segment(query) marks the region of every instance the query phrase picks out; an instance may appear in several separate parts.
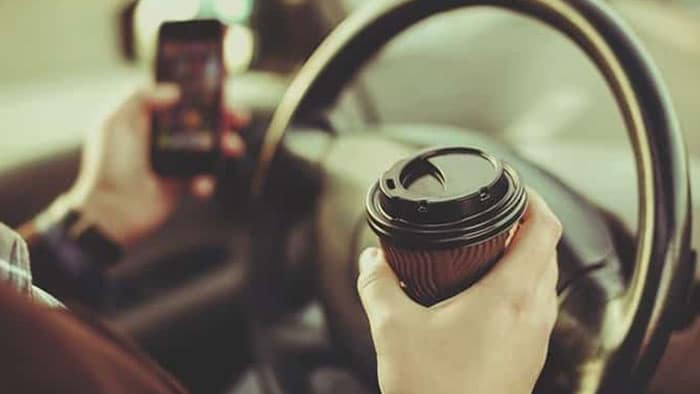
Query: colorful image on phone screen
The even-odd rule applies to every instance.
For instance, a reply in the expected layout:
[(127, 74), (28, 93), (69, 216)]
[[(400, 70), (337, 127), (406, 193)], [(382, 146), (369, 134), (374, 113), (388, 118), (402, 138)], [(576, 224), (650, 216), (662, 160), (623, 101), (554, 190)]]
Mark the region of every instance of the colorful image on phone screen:
[(207, 152), (215, 149), (220, 126), (223, 71), (220, 42), (208, 41), (165, 40), (159, 47), (158, 80), (162, 82), (174, 82), (181, 88), (181, 99), (177, 105), (164, 111), (158, 111), (155, 115), (154, 129), (156, 149), (163, 151), (176, 151)]

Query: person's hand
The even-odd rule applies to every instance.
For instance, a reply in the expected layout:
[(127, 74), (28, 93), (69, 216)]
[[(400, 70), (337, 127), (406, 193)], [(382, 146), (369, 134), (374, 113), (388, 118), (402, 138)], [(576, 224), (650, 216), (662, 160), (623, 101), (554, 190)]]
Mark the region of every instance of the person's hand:
[(358, 290), (369, 319), (377, 356), (379, 383), (383, 394), (450, 394), (459, 393), (482, 394), (520, 394), (531, 393), (545, 362), (550, 337), (558, 311), (556, 288), (558, 273), (556, 247), (561, 235), (561, 225), (544, 201), (535, 192), (530, 192), (530, 204), (521, 226), (505, 254), (488, 275), (468, 290), (431, 308), (422, 307), (408, 298), (401, 289), (398, 280), (378, 249), (369, 249), (361, 256)]
[[(174, 210), (180, 197), (189, 190), (199, 197), (206, 197), (214, 191), (214, 179), (210, 176), (199, 176), (188, 182), (159, 178), (152, 170), (150, 162), (150, 148), (151, 112), (171, 106), (179, 100), (179, 89), (173, 84), (161, 84), (137, 91), (114, 111), (94, 133), (90, 134), (86, 142), (78, 180), (66, 197), (70, 208), (77, 209), (92, 221), (110, 238), (123, 245), (139, 240), (162, 224)], [(241, 156), (245, 146), (239, 136), (231, 131), (225, 131), (221, 141), (223, 154), (230, 157)], [(237, 128), (245, 125), (244, 119), (227, 114), (227, 127)]]

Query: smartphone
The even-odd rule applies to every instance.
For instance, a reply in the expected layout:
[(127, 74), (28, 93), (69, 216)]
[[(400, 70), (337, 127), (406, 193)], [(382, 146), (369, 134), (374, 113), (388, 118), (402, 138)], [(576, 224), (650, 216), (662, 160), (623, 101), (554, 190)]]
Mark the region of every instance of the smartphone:
[(222, 102), (225, 73), (222, 54), (223, 25), (215, 20), (195, 20), (179, 22), (168, 22), (161, 25), (158, 37), (158, 46), (155, 69), (156, 81), (175, 83), (180, 87), (181, 97), (177, 104), (165, 110), (154, 111), (152, 119), (151, 161), (154, 172), (165, 177), (189, 177), (199, 174), (214, 173), (220, 158), (220, 141), (223, 124)]

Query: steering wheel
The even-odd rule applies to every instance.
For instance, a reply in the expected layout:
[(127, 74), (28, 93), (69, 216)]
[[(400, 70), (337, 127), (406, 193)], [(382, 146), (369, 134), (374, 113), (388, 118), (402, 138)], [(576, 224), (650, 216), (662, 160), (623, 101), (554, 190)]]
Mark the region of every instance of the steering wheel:
[(593, 335), (599, 350), (595, 357), (580, 361), (589, 363), (575, 392), (629, 392), (643, 389), (649, 380), (673, 330), (681, 324), (678, 317), (684, 314), (694, 269), (690, 248), (690, 187), (685, 146), (669, 96), (651, 60), (631, 33), (602, 2), (590, 0), (391, 0), (372, 4), (349, 17), (320, 46), (295, 77), (274, 115), (266, 133), (253, 180), (253, 192), (257, 197), (264, 194), (270, 168), (277, 162), (283, 137), (300, 115), (328, 110), (337, 99), (342, 89), (368, 60), (397, 35), (417, 23), (433, 15), (468, 6), (494, 6), (522, 13), (545, 23), (571, 39), (594, 61), (613, 94), (624, 119), (635, 157), (638, 181), (639, 217), (634, 264), (619, 296), (601, 303)]

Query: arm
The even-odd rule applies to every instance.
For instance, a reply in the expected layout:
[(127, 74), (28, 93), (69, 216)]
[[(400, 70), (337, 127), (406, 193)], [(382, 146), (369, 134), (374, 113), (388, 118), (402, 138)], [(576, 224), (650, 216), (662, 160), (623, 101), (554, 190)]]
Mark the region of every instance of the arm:
[[(137, 242), (161, 225), (174, 210), (180, 198), (189, 189), (186, 183), (159, 179), (150, 171), (149, 148), (150, 111), (170, 105), (178, 99), (179, 92), (171, 86), (156, 86), (136, 93), (120, 106), (88, 140), (85, 146), (79, 177), (75, 185), (34, 220), (21, 228), (22, 235), (29, 241), (30, 251), (19, 236), (0, 224), (0, 314), (3, 318), (0, 327), (0, 367), (3, 391), (24, 392), (29, 388), (36, 392), (184, 393), (184, 389), (128, 340), (119, 336), (90, 316), (81, 316), (80, 310), (49, 309), (35, 302), (42, 294), (32, 286), (32, 275), (62, 296), (79, 298), (85, 289), (94, 287), (99, 277), (84, 276), (86, 272), (98, 271), (110, 243), (116, 250)], [(207, 197), (213, 190), (213, 179), (200, 176), (189, 185), (196, 196)], [(225, 155), (236, 156), (242, 152), (242, 143), (231, 133), (226, 133), (222, 142)], [(98, 234), (103, 242), (85, 241), (91, 234)], [(34, 267), (30, 270), (29, 257), (31, 251)], [(91, 265), (82, 268), (78, 263)]]
[(540, 197), (530, 191), (531, 201), (523, 223), (506, 254), (486, 277), (469, 289), (451, 299), (430, 308), (424, 308), (412, 302), (403, 292), (393, 272), (378, 249), (369, 249), (361, 256), (358, 289), (369, 320), (377, 354), (379, 383), (384, 394), (400, 393), (405, 394), (421, 393), (444, 394), (460, 393), (487, 394), (520, 394), (531, 393), (545, 362), (549, 340), (557, 315), (556, 285), (558, 273), (556, 247), (561, 235), (561, 225)]
[[(36, 283), (63, 299), (75, 299), (90, 303), (101, 290), (102, 271), (119, 259), (121, 249), (137, 243), (162, 225), (176, 208), (183, 195), (190, 192), (199, 197), (206, 198), (214, 192), (214, 179), (210, 176), (199, 176), (188, 182), (159, 178), (150, 168), (150, 144), (151, 112), (174, 105), (179, 98), (179, 90), (173, 85), (162, 84), (142, 89), (132, 95), (113, 111), (94, 132), (89, 135), (85, 144), (78, 178), (74, 185), (33, 221), (22, 226), (19, 231), (28, 242), (33, 265), (32, 269)], [(222, 137), (222, 151), (228, 158), (242, 155), (244, 147), (238, 135), (228, 130)], [(229, 115), (226, 126), (238, 128), (246, 124), (245, 119)]]

